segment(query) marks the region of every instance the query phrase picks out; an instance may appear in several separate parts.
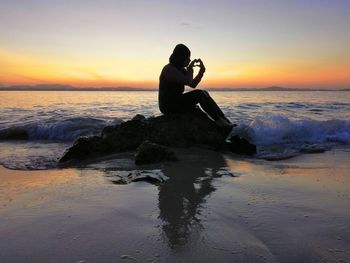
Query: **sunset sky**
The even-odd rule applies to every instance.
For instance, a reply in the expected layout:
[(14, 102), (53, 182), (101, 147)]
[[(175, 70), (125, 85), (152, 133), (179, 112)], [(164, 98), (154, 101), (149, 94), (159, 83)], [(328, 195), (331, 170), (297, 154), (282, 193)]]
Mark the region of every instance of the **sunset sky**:
[(0, 0), (0, 86), (20, 84), (67, 84), (77, 86), (110, 86), (157, 87), (159, 74), (176, 44), (184, 43), (192, 50), (192, 58), (203, 58), (207, 71), (201, 85), (205, 87), (233, 87), (231, 88), (278, 86), (297, 88), (350, 88), (350, 0), (259, 0), (175, 1), (153, 0), (144, 1), (94, 0)]

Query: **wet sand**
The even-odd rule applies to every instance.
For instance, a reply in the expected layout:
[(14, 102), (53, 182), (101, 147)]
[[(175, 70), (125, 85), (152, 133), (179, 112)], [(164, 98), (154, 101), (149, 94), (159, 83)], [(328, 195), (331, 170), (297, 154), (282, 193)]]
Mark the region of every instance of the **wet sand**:
[[(16, 171), (0, 167), (0, 262), (133, 262), (350, 262), (350, 166), (349, 162), (350, 152), (342, 149), (336, 149), (325, 153), (299, 156), (288, 160), (271, 162), (244, 158), (230, 154), (224, 155), (211, 151), (190, 149), (182, 152), (178, 162), (139, 167), (139, 169), (160, 169), (169, 180), (159, 185), (142, 182), (135, 182), (125, 185), (114, 184), (113, 178), (106, 170), (106, 164), (86, 168), (39, 171)], [(125, 161), (125, 169), (133, 168), (131, 162)], [(121, 169), (120, 161), (115, 166)], [(113, 167), (113, 160), (107, 164)]]

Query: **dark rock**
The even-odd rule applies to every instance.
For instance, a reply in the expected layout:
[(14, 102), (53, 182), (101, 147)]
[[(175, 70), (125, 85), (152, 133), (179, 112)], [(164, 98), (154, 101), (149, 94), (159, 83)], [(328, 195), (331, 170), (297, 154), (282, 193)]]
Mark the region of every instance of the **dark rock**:
[(272, 152), (259, 153), (258, 158), (260, 158), (269, 161), (276, 161), (289, 159), (295, 157), (299, 155), (298, 151), (297, 151), (293, 149), (286, 149), (282, 151)]
[(134, 116), (131, 120), (142, 120), (140, 121), (146, 120), (145, 116), (141, 115), (142, 114), (138, 114)]
[[(107, 154), (134, 150), (145, 141), (148, 140), (154, 143), (166, 146), (181, 147), (186, 147), (198, 145), (204, 146), (215, 150), (224, 149), (226, 137), (232, 128), (228, 127), (218, 127), (202, 110), (197, 110), (188, 114), (176, 115), (164, 115), (156, 117), (145, 118), (141, 115), (136, 115), (133, 119), (114, 126), (106, 127), (102, 132), (101, 136), (97, 136), (78, 139), (71, 148), (67, 150), (63, 157), (60, 160), (61, 163), (71, 160), (82, 160)], [(244, 143), (241, 140), (237, 148), (234, 142), (230, 143), (230, 149), (234, 149), (235, 152), (239, 152)], [(247, 148), (242, 148), (245, 153)]]
[(82, 160), (87, 159), (90, 157), (95, 156), (95, 153), (101, 152), (105, 152), (108, 147), (106, 145), (103, 141), (101, 137), (97, 136), (94, 136), (90, 137), (81, 137), (77, 139), (73, 146), (68, 149), (64, 155), (60, 160), (60, 162), (65, 162), (71, 160)]
[(239, 137), (241, 136), (236, 135), (231, 137), (227, 140), (227, 143), (229, 150), (235, 153), (250, 155), (254, 155), (257, 152), (256, 145), (252, 144), (247, 140), (244, 138)]
[(112, 183), (117, 184), (128, 184), (132, 182), (143, 181), (145, 181), (154, 184), (159, 184), (164, 182), (170, 178), (166, 177), (161, 170), (155, 169), (157, 170), (127, 170), (129, 171), (121, 170), (117, 170), (105, 171), (105, 173), (107, 177)]
[(137, 151), (135, 155), (135, 163), (138, 164), (145, 164), (158, 162), (163, 161), (173, 161), (177, 160), (177, 158), (175, 154), (172, 150), (167, 147), (157, 144), (153, 143), (149, 141), (144, 141), (137, 149)]
[(11, 127), (13, 128), (9, 128), (1, 130), (0, 131), (0, 140), (26, 140), (30, 137), (29, 136), (26, 130), (22, 128)]
[(328, 150), (328, 148), (327, 147), (323, 145), (311, 144), (306, 144), (302, 146), (300, 150), (301, 153), (322, 153)]

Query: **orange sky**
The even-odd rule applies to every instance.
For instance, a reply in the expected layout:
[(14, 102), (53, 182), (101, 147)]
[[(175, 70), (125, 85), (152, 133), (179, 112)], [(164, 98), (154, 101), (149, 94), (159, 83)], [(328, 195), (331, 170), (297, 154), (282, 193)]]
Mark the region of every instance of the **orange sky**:
[(185, 43), (192, 51), (192, 58), (203, 58), (207, 71), (200, 86), (215, 88), (229, 88), (279, 86), (298, 88), (350, 88), (350, 83), (350, 20), (348, 12), (350, 4), (340, 0), (329, 3), (325, 1), (296, 1), (292, 3), (281, 3), (281, 1), (272, 1), (263, 4), (258, 1), (219, 1), (214, 4), (210, 1), (204, 1), (200, 6), (194, 1), (187, 2), (185, 10), (182, 4), (168, 1), (147, 1), (125, 2), (103, 1), (99, 3), (91, 1), (77, 1), (62, 6), (59, 1), (30, 0), (25, 3), (18, 1), (11, 1), (4, 3), (0, 11), (3, 21), (0, 25), (0, 86), (23, 84), (64, 84), (76, 86), (129, 86), (149, 88), (157, 88), (159, 73), (166, 63), (173, 48), (177, 43)]

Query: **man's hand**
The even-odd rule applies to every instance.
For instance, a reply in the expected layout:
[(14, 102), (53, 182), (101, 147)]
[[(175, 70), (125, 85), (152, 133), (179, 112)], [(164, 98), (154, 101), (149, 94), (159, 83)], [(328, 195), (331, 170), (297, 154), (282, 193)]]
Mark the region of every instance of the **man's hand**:
[(206, 70), (205, 66), (204, 65), (204, 64), (201, 59), (197, 59), (197, 62), (199, 62), (200, 72), (201, 73), (203, 74)]
[(200, 68), (199, 73), (201, 74), (205, 74), (203, 73), (207, 70), (206, 69), (202, 60), (200, 59), (195, 59), (191, 61), (187, 68), (188, 70), (192, 70), (193, 72), (193, 67), (198, 67)]
[(194, 65), (199, 62), (197, 61), (199, 60), (195, 59), (191, 61), (187, 68), (189, 68), (194, 69), (192, 68), (198, 65)]

